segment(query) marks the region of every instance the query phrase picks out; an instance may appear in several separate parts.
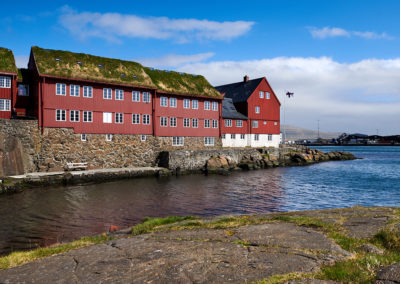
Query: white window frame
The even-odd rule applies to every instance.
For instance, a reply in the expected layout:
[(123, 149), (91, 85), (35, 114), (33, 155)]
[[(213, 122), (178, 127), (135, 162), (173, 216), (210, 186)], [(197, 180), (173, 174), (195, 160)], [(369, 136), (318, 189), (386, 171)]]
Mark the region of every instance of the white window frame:
[(204, 122), (204, 128), (210, 128), (210, 119), (205, 119)]
[(103, 88), (103, 99), (110, 100), (112, 100), (112, 89), (110, 88)]
[(214, 111), (218, 111), (218, 102), (212, 102), (212, 110)]
[(257, 120), (253, 120), (252, 123), (252, 128), (258, 128), (258, 121)]
[(215, 137), (204, 137), (204, 145), (207, 146), (214, 146), (215, 142)]
[(269, 92), (265, 92), (265, 97), (266, 99), (270, 99), (270, 93)]
[(222, 139), (226, 139), (226, 134), (222, 134)]
[(93, 112), (91, 111), (83, 111), (83, 122), (93, 122)]
[(272, 134), (268, 134), (268, 141), (272, 141)]
[(212, 128), (218, 128), (218, 120), (212, 120)]
[[(56, 121), (66, 121), (66, 110), (62, 109), (56, 109), (55, 116), (56, 116), (55, 120), (56, 119)], [(60, 119), (58, 119), (56, 118), (60, 117)], [(63, 118), (64, 116), (64, 120)]]
[(176, 108), (177, 106), (177, 98), (170, 98), (170, 102), (169, 106), (173, 108)]
[(62, 83), (56, 83), (56, 95), (66, 96), (66, 84)]
[(240, 134), (240, 139), (243, 140), (245, 139), (245, 134)]
[(198, 121), (200, 121), (196, 118), (193, 118), (192, 121), (192, 128), (198, 128)]
[(260, 113), (260, 107), (259, 106), (255, 106), (255, 113), (258, 114)]
[(178, 136), (179, 137), (175, 136), (173, 137), (172, 138), (172, 146), (184, 146), (184, 137)]
[(147, 140), (147, 135), (141, 135), (141, 141), (143, 142)]
[(106, 134), (106, 141), (111, 142), (113, 138), (113, 135), (111, 134)]
[[(19, 84), (18, 87), (18, 96), (29, 96), (29, 85), (27, 84)], [(24, 88), (22, 89), (21, 90), (22, 90), (26, 91), (24, 92), (20, 91), (20, 89), (22, 87)]]
[(188, 118), (184, 118), (183, 121), (183, 127), (188, 128), (190, 127), (190, 119)]
[(254, 134), (254, 141), (259, 141), (259, 134)]
[(89, 86), (83, 86), (83, 97), (86, 98), (92, 98), (93, 96), (93, 87)]
[(115, 100), (123, 101), (124, 99), (124, 91), (120, 89), (116, 89), (115, 92)]
[(264, 92), (263, 91), (259, 91), (259, 98), (262, 99), (264, 98)]
[(225, 119), (225, 127), (232, 127), (232, 120), (230, 119)]
[(234, 140), (236, 139), (236, 134), (231, 134), (231, 139)]
[(163, 127), (168, 127), (168, 117), (160, 117), (160, 126)]
[(11, 77), (5, 76), (0, 76), (0, 88), (11, 88)]
[(163, 107), (168, 107), (168, 97), (160, 97), (160, 106)]
[(142, 123), (145, 125), (150, 125), (150, 114), (143, 114), (142, 117)]
[(148, 92), (143, 92), (142, 94), (143, 102), (146, 103), (150, 103), (151, 99), (151, 94)]
[(140, 92), (138, 91), (132, 91), (132, 101), (135, 102), (140, 102)]
[(204, 101), (204, 110), (210, 110), (210, 101)]
[(80, 111), (78, 110), (72, 110), (68, 111), (70, 112), (70, 118), (69, 116), (70, 122), (79, 122), (80, 120)]
[(86, 142), (87, 140), (87, 134), (81, 134), (81, 141)]
[(112, 112), (103, 112), (103, 123), (108, 123), (106, 124), (112, 123), (113, 119), (112, 121)]
[(183, 108), (188, 109), (190, 108), (190, 100), (188, 99), (184, 99), (183, 102)]
[(170, 117), (170, 125), (169, 123), (170, 127), (177, 127), (177, 118), (175, 117)]
[(274, 125), (277, 126), (278, 124), (278, 122), (274, 122)]
[(11, 100), (7, 99), (0, 99), (0, 111), (11, 111)]
[(197, 100), (192, 100), (192, 109), (198, 109), (199, 101)]
[(80, 97), (80, 85), (78, 85), (70, 84), (70, 96), (75, 97)]
[(118, 124), (123, 124), (124, 122), (124, 113), (115, 113), (115, 123)]
[(140, 124), (140, 114), (132, 114), (132, 124)]
[(236, 127), (243, 127), (243, 120), (236, 120), (235, 123)]

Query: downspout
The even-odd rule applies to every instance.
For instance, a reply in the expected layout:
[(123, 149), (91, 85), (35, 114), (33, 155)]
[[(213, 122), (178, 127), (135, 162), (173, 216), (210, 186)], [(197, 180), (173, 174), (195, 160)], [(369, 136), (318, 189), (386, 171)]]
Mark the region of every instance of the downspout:
[(157, 94), (157, 90), (155, 88), (154, 93), (154, 97), (152, 99), (152, 129), (153, 135), (154, 137), (158, 136), (156, 135), (155, 120), (156, 122), (155, 115), (156, 115), (155, 112), (155, 103)]

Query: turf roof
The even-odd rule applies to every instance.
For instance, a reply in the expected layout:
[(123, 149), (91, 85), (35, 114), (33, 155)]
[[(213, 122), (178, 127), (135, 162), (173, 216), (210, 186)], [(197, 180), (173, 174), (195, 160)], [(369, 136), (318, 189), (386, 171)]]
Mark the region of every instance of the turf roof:
[(17, 68), (15, 62), (14, 56), (12, 51), (8, 49), (0, 47), (0, 71), (6, 72), (9, 73), (17, 73)]

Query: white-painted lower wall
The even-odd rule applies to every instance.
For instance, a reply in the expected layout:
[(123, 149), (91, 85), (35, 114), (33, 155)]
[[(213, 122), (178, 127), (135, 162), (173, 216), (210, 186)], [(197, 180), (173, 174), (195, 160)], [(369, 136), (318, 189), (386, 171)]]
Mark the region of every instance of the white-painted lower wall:
[(248, 146), (248, 134), (246, 134), (244, 135), (244, 139), (241, 139), (241, 134), (235, 134), (235, 139), (232, 139), (231, 134), (225, 134), (225, 140), (223, 137), (222, 142), (223, 147), (244, 147)]
[(270, 136), (272, 136), (272, 140), (268, 139), (269, 134), (259, 134), (259, 138), (257, 142), (255, 139), (255, 135), (257, 134), (245, 134), (245, 139), (241, 139), (241, 135), (240, 134), (236, 134), (234, 139), (232, 139), (231, 134), (225, 134), (225, 138), (222, 138), (222, 143), (223, 147), (244, 147), (248, 146), (255, 147), (274, 147), (278, 148), (280, 143), (280, 135), (278, 134), (274, 134)]

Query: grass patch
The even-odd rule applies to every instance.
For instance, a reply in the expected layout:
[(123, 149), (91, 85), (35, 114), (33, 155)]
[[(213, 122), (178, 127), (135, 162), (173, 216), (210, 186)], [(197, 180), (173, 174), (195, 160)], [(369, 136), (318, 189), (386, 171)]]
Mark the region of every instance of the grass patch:
[(154, 230), (154, 229), (160, 226), (174, 223), (186, 220), (193, 220), (196, 218), (192, 216), (178, 217), (180, 216), (167, 216), (169, 217), (161, 218), (156, 218), (144, 217), (143, 222), (132, 227), (132, 231), (131, 231), (133, 235), (138, 235), (147, 233), (155, 231)]
[(332, 223), (325, 223), (320, 220), (316, 218), (315, 218), (300, 216), (280, 215), (273, 216), (273, 220), (295, 223), (296, 225), (314, 228), (317, 228), (322, 229), (326, 231), (331, 231), (335, 229), (339, 229), (337, 225)]
[(114, 238), (103, 234), (103, 235), (93, 236), (84, 237), (74, 241), (68, 243), (58, 244), (51, 246), (42, 248), (38, 248), (33, 250), (20, 252), (14, 252), (6, 256), (0, 257), (0, 269), (4, 269), (14, 267), (29, 262), (33, 261), (37, 259), (65, 252), (75, 249), (91, 245), (103, 243)]
[(392, 225), (391, 227), (383, 229), (376, 234), (373, 238), (372, 241), (377, 244), (380, 245), (385, 248), (392, 251), (399, 251), (400, 253), (400, 235), (397, 228), (396, 230)]
[(303, 279), (308, 278), (312, 278), (314, 275), (314, 273), (303, 273), (295, 272), (293, 273), (282, 274), (280, 275), (275, 275), (265, 279), (255, 282), (252, 283), (255, 284), (275, 284), (282, 283), (290, 281)]

